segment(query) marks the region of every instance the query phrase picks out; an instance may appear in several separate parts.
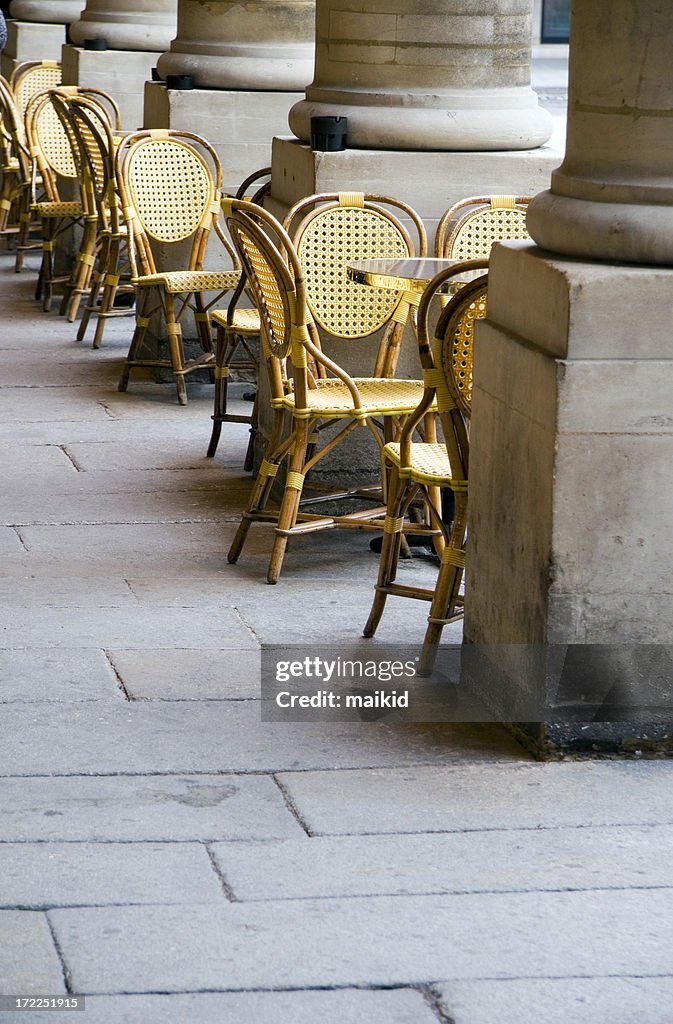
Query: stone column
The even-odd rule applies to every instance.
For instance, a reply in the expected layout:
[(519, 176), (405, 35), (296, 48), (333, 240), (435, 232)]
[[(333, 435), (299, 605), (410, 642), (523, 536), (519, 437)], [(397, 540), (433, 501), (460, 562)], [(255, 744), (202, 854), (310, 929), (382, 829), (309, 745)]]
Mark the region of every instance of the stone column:
[(542, 145), (551, 135), (551, 121), (530, 86), (531, 16), (529, 4), (519, 0), (443, 0), (391, 0), (385, 7), (356, 0), (317, 0), (315, 76), (303, 99), (290, 113), (290, 127), (300, 140), (309, 141), (311, 115), (338, 114), (347, 115), (349, 147), (425, 150), (524, 150)]
[[(144, 83), (151, 77), (151, 70), (156, 64), (158, 54), (168, 47), (175, 34), (177, 19), (177, 0), (88, 0), (80, 19), (71, 26), (70, 35), (74, 44), (63, 48), (63, 69), (64, 83), (101, 88), (111, 93), (119, 104), (124, 128), (136, 129), (143, 124)], [(85, 40), (102, 36), (107, 42), (108, 50), (94, 51), (83, 48)]]
[(178, 29), (169, 51), (159, 59), (158, 69), (163, 78), (170, 74), (191, 74), (197, 87), (204, 88), (283, 92), (303, 90), (312, 75), (314, 46), (314, 0), (263, 0), (253, 5), (217, 0), (205, 4), (200, 0), (180, 0), (178, 7)]
[(189, 74), (194, 78), (195, 90), (181, 91), (168, 89), (161, 83), (149, 83), (146, 89), (145, 122), (146, 127), (187, 128), (207, 137), (217, 148), (223, 164), (225, 187), (233, 189), (251, 172), (270, 163), (272, 136), (287, 131), (288, 110), (300, 97), (313, 68), (314, 0), (259, 0), (254, 4), (233, 3), (223, 0), (178, 0), (178, 35), (156, 65), (161, 76)]
[(84, 0), (13, 0), (10, 7), (11, 19), (8, 23), (8, 38), (6, 47), (0, 60), (0, 70), (8, 79), (17, 65), (25, 61), (45, 59), (60, 60), (62, 47), (66, 38), (66, 27), (78, 18), (84, 5)]
[(465, 637), (469, 645), (517, 645), (484, 655), (500, 691), (514, 698), (569, 681), (570, 705), (582, 690), (587, 698), (572, 708), (541, 711), (537, 725), (525, 727), (541, 750), (559, 747), (643, 749), (669, 746), (673, 723), (671, 623), (673, 619), (673, 360), (670, 342), (670, 312), (673, 307), (673, 190), (671, 183), (673, 85), (667, 44), (673, 36), (673, 8), (656, 0), (613, 0), (609, 8), (592, 0), (575, 0), (572, 17), (567, 153), (550, 187), (533, 201), (528, 223), (534, 240), (554, 253), (521, 243), (496, 246), (491, 261), (488, 316), (476, 338), (470, 470), (470, 512)]

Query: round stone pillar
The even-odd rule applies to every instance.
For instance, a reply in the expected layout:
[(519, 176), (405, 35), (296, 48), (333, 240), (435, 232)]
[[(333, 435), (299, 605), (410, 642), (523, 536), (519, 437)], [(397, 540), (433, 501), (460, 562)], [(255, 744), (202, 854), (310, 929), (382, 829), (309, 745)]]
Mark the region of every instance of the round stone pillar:
[(567, 138), (566, 155), (561, 167), (552, 174), (551, 189), (535, 197), (528, 214), (529, 231), (539, 245), (551, 251), (575, 256), (642, 263), (673, 264), (673, 116), (673, 75), (671, 71), (671, 40), (673, 36), (673, 4), (659, 0), (611, 0), (610, 5), (591, 0), (574, 0), (571, 22)]
[(168, 51), (158, 60), (158, 70), (163, 77), (169, 74), (191, 74), (197, 87), (246, 90), (291, 91), (303, 90), (313, 74), (314, 0), (257, 0), (255, 4), (233, 3), (228, 0), (178, 0), (178, 21), (177, 34)]
[(177, 0), (88, 0), (80, 19), (71, 26), (70, 35), (74, 44), (81, 45), (87, 38), (104, 37), (111, 49), (160, 52), (168, 48), (175, 35), (177, 18)]
[(371, 0), (316, 0), (316, 44), (314, 77), (304, 99), (293, 107), (289, 120), (290, 128), (302, 141), (309, 141), (311, 115), (347, 115), (349, 147), (413, 150), (521, 150), (540, 146), (551, 136), (552, 122), (530, 87), (531, 19), (529, 4), (500, 0), (391, 0), (383, 7)]
[(78, 19), (84, 7), (84, 0), (12, 0), (10, 11), (12, 17), (20, 21), (48, 24), (69, 24)]

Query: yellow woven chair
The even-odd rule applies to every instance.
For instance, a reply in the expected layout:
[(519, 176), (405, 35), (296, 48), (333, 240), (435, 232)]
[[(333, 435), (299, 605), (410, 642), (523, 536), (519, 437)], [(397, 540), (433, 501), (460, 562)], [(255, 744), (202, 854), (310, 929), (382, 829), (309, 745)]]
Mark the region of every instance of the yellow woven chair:
[[(216, 330), (214, 408), (212, 417), (213, 425), (206, 455), (211, 458), (216, 454), (223, 422), (242, 422), (250, 424), (250, 435), (243, 468), (247, 471), (252, 470), (254, 444), (257, 428), (257, 400), (256, 396), (250, 415), (228, 413), (228, 383), (231, 370), (252, 372), (257, 377), (259, 360), (255, 345), (259, 343), (261, 328), (259, 313), (256, 307), (243, 307), (239, 305), (245, 291), (247, 277), (243, 274), (226, 310), (214, 310), (211, 314), (211, 322)], [(262, 204), (271, 189), (271, 167), (265, 167), (247, 176), (236, 191), (235, 198)]]
[[(253, 204), (231, 199), (222, 201), (227, 223), (260, 313), (264, 361), (267, 368), (274, 420), (266, 452), (228, 556), (230, 563), (238, 560), (253, 520), (275, 523), (275, 537), (267, 575), (268, 583), (278, 582), (289, 537), (338, 527), (380, 530), (384, 509), (377, 506), (343, 515), (322, 514), (305, 510), (329, 499), (364, 498), (371, 504), (379, 499), (379, 487), (361, 486), (331, 490), (321, 485), (313, 494), (302, 495), (307, 474), (358, 427), (369, 428), (380, 448), (395, 437), (398, 421), (416, 407), (423, 392), (422, 382), (371, 377), (352, 377), (324, 353), (309, 307), (305, 274), (294, 245), (284, 228), (269, 212)], [(267, 511), (272, 485), (282, 465), (287, 470), (279, 511)], [(317, 449), (317, 434), (329, 429), (329, 440)], [(383, 438), (376, 422), (383, 423)]]
[[(129, 256), (137, 301), (136, 327), (119, 384), (119, 391), (126, 391), (131, 370), (137, 367), (171, 367), (175, 382), (179, 404), (187, 404), (185, 376), (200, 367), (214, 368), (209, 310), (227, 292), (236, 288), (240, 275), (237, 257), (219, 222), (219, 201), (221, 197), (221, 166), (216, 152), (207, 141), (190, 132), (166, 130), (138, 131), (122, 139), (116, 154), (115, 170), (129, 236)], [(158, 313), (165, 323), (170, 359), (144, 358), (141, 351), (150, 318)], [(208, 271), (203, 266), (211, 228), (218, 236), (235, 266), (232, 271)], [(187, 362), (184, 352), (181, 319), (188, 308), (193, 311), (203, 355)], [(160, 246), (164, 262), (171, 255), (175, 269), (158, 271), (152, 246)], [(205, 293), (216, 293), (208, 301)], [(184, 254), (186, 246), (190, 250), (186, 260)]]
[(494, 195), (483, 197), (467, 197), (452, 205), (443, 215), (438, 224), (435, 237), (435, 255), (440, 258), (465, 260), (489, 257), (492, 243), (507, 239), (526, 239), (530, 237), (526, 228), (526, 213), (531, 197), (508, 195)]
[[(84, 222), (87, 213), (80, 200), (65, 199), (64, 188), (72, 189), (78, 179), (78, 171), (70, 139), (59, 119), (52, 102), (50, 91), (35, 94), (29, 99), (26, 114), (26, 134), (32, 160), (34, 181), (32, 192), (31, 210), (40, 219), (42, 234), (42, 258), (36, 290), (36, 299), (42, 298), (43, 310), (50, 311), (54, 287), (58, 282), (67, 283), (70, 279), (70, 273), (56, 276), (54, 265), (54, 252), (57, 239), (74, 225)], [(39, 198), (37, 185), (38, 178), (46, 198)]]
[(49, 93), (53, 107), (69, 140), (75, 163), (82, 207), (84, 228), (70, 278), (65, 286), (60, 312), (67, 315), (68, 322), (73, 322), (77, 315), (82, 296), (88, 292), (97, 254), (102, 247), (104, 235), (108, 228), (109, 213), (101, 202), (103, 169), (87, 148), (72, 113), (72, 107), (77, 102), (84, 105), (99, 132), (111, 136), (121, 128), (120, 111), (112, 96), (100, 90), (88, 88), (61, 87)]
[[(388, 499), (378, 576), (372, 608), (363, 632), (367, 638), (374, 635), (389, 595), (425, 600), (431, 603), (420, 663), (421, 673), (431, 669), (444, 625), (462, 616), (463, 603), (460, 591), (465, 565), (469, 455), (468, 422), (471, 404), (474, 322), (486, 314), (487, 275), (483, 275), (460, 288), (441, 312), (430, 346), (428, 327), (430, 310), (440, 287), (457, 275), (488, 266), (488, 259), (465, 261), (439, 273), (425, 288), (418, 311), (418, 331), (419, 351), (424, 371), (425, 387), (422, 402), (404, 424), (399, 442), (386, 444), (383, 454), (388, 475)], [(403, 534), (408, 528), (405, 518), (420, 500), (423, 504), (425, 516), (441, 564), (434, 589), (395, 582)], [(437, 402), (444, 440), (440, 443), (414, 441), (414, 432), (433, 401)], [(449, 526), (442, 519), (441, 491), (448, 488), (454, 495), (453, 521)]]
[(40, 180), (30, 156), (25, 123), (28, 104), (33, 96), (61, 84), (61, 67), (60, 62), (49, 60), (23, 62), (15, 68), (10, 80), (10, 88), (15, 101), (18, 118), (16, 128), (16, 140), (19, 148), (23, 147), (28, 155), (26, 177), (22, 187), (19, 205), (19, 228), (17, 240), (15, 262), (15, 272), (22, 271), (25, 251), (42, 248), (42, 240), (31, 241), (31, 233), (34, 228), (41, 232), (41, 225), (39, 219), (34, 218), (30, 203), (35, 201), (37, 191), (40, 199), (46, 198), (42, 193)]
[[(24, 150), (22, 154), (17, 138), (17, 126), (19, 122), (19, 114), (9, 83), (4, 77), (0, 75), (0, 171), (2, 178), (0, 185), (0, 235), (9, 237), (17, 234), (19, 230), (19, 201), (23, 188), (29, 188), (29, 154)], [(23, 168), (21, 160), (22, 155), (24, 162)]]

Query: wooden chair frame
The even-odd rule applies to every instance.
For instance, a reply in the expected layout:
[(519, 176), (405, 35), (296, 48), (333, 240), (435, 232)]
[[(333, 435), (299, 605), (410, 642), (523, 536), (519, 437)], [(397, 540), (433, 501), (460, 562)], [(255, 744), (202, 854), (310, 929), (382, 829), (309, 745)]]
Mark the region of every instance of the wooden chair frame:
[[(374, 635), (389, 595), (425, 600), (431, 603), (419, 670), (426, 673), (432, 666), (444, 625), (462, 616), (462, 597), (460, 591), (465, 565), (469, 455), (467, 420), (470, 409), (474, 321), (486, 313), (487, 275), (483, 275), (460, 288), (443, 309), (436, 326), (432, 346), (429, 341), (428, 321), (433, 301), (442, 285), (469, 270), (487, 269), (488, 260), (466, 261), (439, 273), (424, 290), (418, 312), (419, 352), (424, 371), (425, 387), (422, 401), (404, 424), (399, 442), (387, 445), (383, 452), (388, 478), (388, 500), (378, 576), (373, 604), (364, 631), (366, 638)], [(395, 582), (407, 513), (418, 500), (423, 501), (440, 565), (434, 589)], [(434, 400), (437, 404), (442, 428), (443, 444), (413, 441), (414, 431)], [(453, 521), (449, 526), (442, 518), (441, 489), (452, 490), (454, 502)]]

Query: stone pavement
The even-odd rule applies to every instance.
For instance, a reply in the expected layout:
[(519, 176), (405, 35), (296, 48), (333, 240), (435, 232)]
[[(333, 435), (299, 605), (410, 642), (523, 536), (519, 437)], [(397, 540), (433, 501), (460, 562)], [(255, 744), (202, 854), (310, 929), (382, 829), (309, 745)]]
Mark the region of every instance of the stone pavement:
[[(377, 566), (364, 535), (321, 533), (290, 549), (285, 574), (276, 588), (263, 583), (270, 536), (260, 527), (236, 568), (224, 556), (250, 481), (241, 470), (247, 428), (227, 425), (216, 461), (204, 459), (210, 426), (210, 387), (192, 386), (189, 406), (178, 408), (172, 387), (133, 383), (125, 396), (115, 390), (131, 321), (114, 321), (100, 353), (74, 341), (74, 327), (38, 311), (31, 296), (35, 269), (15, 277), (10, 254), (0, 252), (0, 515), (0, 995), (86, 993), (86, 1024), (518, 1024), (526, 1020), (554, 1024), (670, 1024), (673, 1019), (673, 765), (663, 761), (576, 761), (536, 764), (497, 726), (261, 723), (259, 696), (259, 644), (355, 641), (367, 616)], [(425, 606), (391, 600), (376, 641), (363, 641), (364, 648), (423, 636)], [(4, 1012), (1, 1023), (49, 1021), (44, 1012)], [(401, 569), (411, 580), (431, 571), (416, 558)]]

